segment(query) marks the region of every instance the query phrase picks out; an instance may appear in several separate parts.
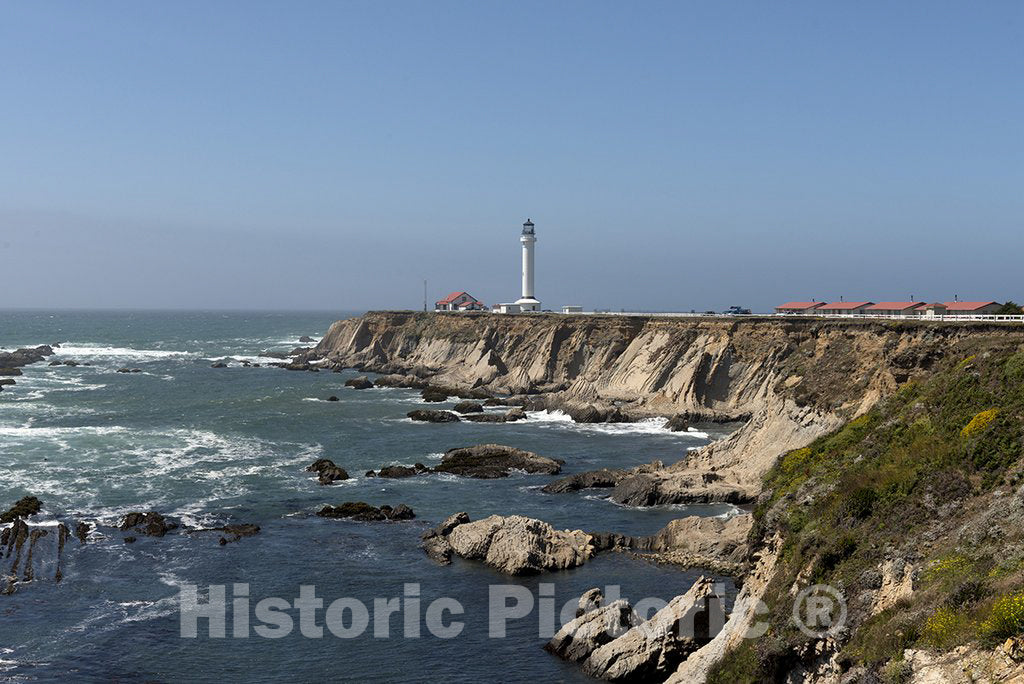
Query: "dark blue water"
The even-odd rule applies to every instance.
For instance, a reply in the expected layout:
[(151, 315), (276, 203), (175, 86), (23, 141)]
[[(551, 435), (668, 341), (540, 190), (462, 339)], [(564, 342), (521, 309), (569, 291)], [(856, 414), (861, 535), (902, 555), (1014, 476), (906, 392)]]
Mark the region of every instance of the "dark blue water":
[[(667, 432), (657, 420), (633, 425), (580, 426), (557, 414), (533, 413), (526, 422), (509, 424), (415, 424), (403, 416), (421, 404), (417, 392), (399, 389), (350, 390), (342, 382), (355, 374), (291, 372), (271, 367), (211, 369), (211, 361), (225, 357), (254, 361), (261, 350), (289, 351), (303, 334), (318, 338), (342, 313), (182, 313), (0, 312), (0, 349), (61, 342), (59, 358), (93, 364), (75, 367), (34, 365), (0, 394), (0, 510), (28, 493), (44, 500), (43, 519), (84, 520), (98, 526), (87, 544), (68, 543), (64, 581), (23, 583), (13, 596), (0, 596), (0, 678), (34, 681), (403, 681), (581, 681), (576, 669), (542, 652), (537, 613), (509, 623), (506, 639), (488, 637), (488, 591), (495, 584), (526, 587), (537, 598), (541, 583), (553, 583), (557, 608), (592, 586), (620, 586), (623, 597), (669, 599), (687, 589), (697, 574), (608, 553), (575, 570), (527, 578), (508, 578), (478, 563), (459, 561), (448, 567), (435, 566), (418, 547), (422, 530), (460, 509), (475, 519), (493, 514), (524, 514), (566, 528), (648, 535), (682, 514), (719, 515), (732, 510), (725, 506), (624, 508), (590, 493), (553, 496), (538, 491), (551, 477), (523, 475), (488, 481), (433, 476), (394, 481), (365, 478), (363, 472), (389, 464), (435, 463), (446, 449), (485, 442), (503, 443), (567, 461), (563, 473), (676, 459), (717, 435)], [(199, 639), (180, 637), (179, 592), (183, 586), (227, 585), (229, 604), (234, 583), (248, 584), (251, 606), (266, 597), (297, 598), (300, 585), (313, 585), (325, 603), (355, 597), (369, 606), (371, 625), (363, 636), (308, 638), (295, 629), (284, 638), (231, 638), (232, 614), (228, 609), (228, 638), (210, 638), (205, 621), (199, 621)], [(403, 638), (403, 614), (391, 616), (390, 638), (374, 638), (373, 598), (400, 598), (409, 582), (420, 586), (422, 612), (437, 597), (452, 597), (465, 608), (463, 633), (454, 638)], [(131, 510), (157, 510), (194, 527), (254, 522), (263, 528), (258, 536), (220, 547), (217, 535), (172, 534), (127, 545), (111, 526)], [(324, 520), (312, 515), (320, 506), (353, 500), (414, 507), (418, 520), (395, 524)], [(322, 487), (303, 468), (321, 456), (332, 459), (355, 477), (336, 486)], [(142, 369), (142, 373), (116, 374), (124, 366)]]

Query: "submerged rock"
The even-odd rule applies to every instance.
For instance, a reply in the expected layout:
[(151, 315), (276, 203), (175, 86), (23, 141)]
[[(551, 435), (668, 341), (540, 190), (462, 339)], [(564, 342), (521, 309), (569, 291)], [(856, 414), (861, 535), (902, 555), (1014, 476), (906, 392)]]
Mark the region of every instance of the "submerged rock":
[(140, 373), (143, 371), (138, 368), (133, 368), (125, 367), (117, 370), (116, 372), (121, 373)]
[(407, 417), (415, 421), (438, 423), (460, 422), (460, 417), (450, 411), (438, 410), (427, 410), (419, 409), (407, 412)]
[(512, 422), (525, 419), (527, 418), (525, 411), (521, 408), (516, 407), (504, 414), (496, 413), (478, 413), (462, 416), (463, 420), (472, 422), (491, 423), (501, 423)]
[(31, 496), (26, 496), (17, 501), (10, 509), (0, 515), (0, 524), (5, 524), (13, 522), (18, 519), (28, 518), (37, 514), (41, 511), (42, 503), (37, 497)]
[(673, 432), (686, 432), (689, 428), (689, 421), (687, 415), (677, 414), (668, 419), (665, 426), (668, 429)]
[(320, 517), (333, 518), (344, 518), (362, 521), (395, 521), (410, 520), (415, 518), (415, 514), (411, 508), (404, 504), (400, 504), (393, 508), (387, 504), (378, 508), (363, 502), (346, 502), (338, 506), (326, 506), (315, 514)]
[(592, 488), (612, 488), (626, 475), (628, 471), (613, 469), (602, 469), (574, 474), (560, 479), (545, 486), (542, 491), (546, 493), (565, 493)]
[(425, 402), (443, 402), (447, 400), (450, 395), (447, 390), (439, 387), (429, 386), (422, 390), (421, 396)]
[(371, 476), (375, 476), (385, 478), (399, 479), (418, 475), (430, 472), (430, 469), (421, 463), (416, 463), (413, 467), (397, 465), (385, 466)]
[(531, 452), (507, 446), (495, 444), (485, 444), (469, 447), (451, 449), (445, 453), (440, 464), (433, 469), (434, 472), (449, 473), (461, 476), (488, 479), (507, 477), (512, 470), (520, 470), (529, 473), (558, 474), (564, 461), (540, 456)]
[(161, 513), (151, 511), (146, 513), (138, 512), (130, 512), (123, 519), (119, 529), (123, 531), (133, 530), (151, 537), (163, 537), (168, 532), (178, 528), (177, 524), (169, 521)]
[(317, 460), (305, 469), (309, 472), (317, 473), (320, 485), (328, 485), (336, 481), (345, 480), (349, 479), (349, 475), (346, 470), (338, 466), (332, 460), (323, 458)]

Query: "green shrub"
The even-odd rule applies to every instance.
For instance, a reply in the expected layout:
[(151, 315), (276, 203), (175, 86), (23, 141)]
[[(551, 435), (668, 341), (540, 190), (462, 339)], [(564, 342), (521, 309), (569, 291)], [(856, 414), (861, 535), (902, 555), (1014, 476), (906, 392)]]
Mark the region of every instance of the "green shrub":
[(924, 644), (941, 649), (947, 648), (955, 644), (962, 636), (968, 623), (967, 616), (943, 604), (927, 620), (921, 632), (921, 640)]
[(990, 642), (997, 642), (1024, 633), (1024, 592), (1001, 597), (995, 602), (988, 617), (981, 624), (979, 628), (980, 636)]
[(853, 491), (847, 499), (845, 507), (847, 514), (857, 520), (864, 520), (870, 516), (878, 496), (874, 490), (869, 487), (860, 487)]
[(999, 408), (993, 408), (981, 412), (975, 415), (972, 419), (961, 431), (961, 437), (967, 439), (987, 428), (999, 415)]

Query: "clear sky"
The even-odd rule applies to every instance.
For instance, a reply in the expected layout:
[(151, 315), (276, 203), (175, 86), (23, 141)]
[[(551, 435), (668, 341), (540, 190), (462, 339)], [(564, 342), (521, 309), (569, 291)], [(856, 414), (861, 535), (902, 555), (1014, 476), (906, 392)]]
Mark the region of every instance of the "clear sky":
[(341, 2), (26, 2), (4, 2), (0, 17), (0, 307), (418, 308), (426, 278), (431, 299), (465, 289), (490, 304), (519, 296), (519, 226), (529, 216), (537, 225), (537, 295), (545, 304), (636, 310), (721, 309), (734, 303), (762, 310), (787, 299), (1024, 299), (1024, 2), (508, 2)]

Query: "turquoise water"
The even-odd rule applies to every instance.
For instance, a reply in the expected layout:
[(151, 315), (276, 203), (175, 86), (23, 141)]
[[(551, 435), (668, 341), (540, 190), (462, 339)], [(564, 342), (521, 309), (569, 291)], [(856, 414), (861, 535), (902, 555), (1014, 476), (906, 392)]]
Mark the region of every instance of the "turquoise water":
[[(625, 508), (592, 493), (552, 496), (538, 491), (551, 477), (522, 475), (487, 482), (438, 475), (391, 482), (363, 477), (365, 471), (392, 463), (436, 462), (447, 448), (494, 441), (566, 460), (564, 474), (606, 466), (627, 467), (658, 459), (673, 461), (717, 436), (703, 432), (669, 433), (656, 421), (626, 425), (577, 426), (558, 414), (533, 413), (525, 423), (416, 425), (404, 414), (422, 405), (417, 392), (401, 389), (350, 390), (342, 382), (356, 374), (291, 372), (272, 367), (211, 369), (211, 362), (226, 357), (256, 361), (260, 350), (292, 350), (301, 334), (319, 338), (333, 321), (350, 313), (0, 312), (0, 349), (60, 342), (57, 360), (72, 359), (91, 366), (32, 365), (0, 394), (0, 510), (29, 493), (44, 500), (43, 520), (87, 521), (97, 526), (87, 545), (68, 544), (64, 580), (24, 583), (13, 596), (0, 596), (0, 679), (39, 681), (364, 681), (584, 681), (575, 669), (542, 652), (536, 614), (510, 623), (506, 639), (488, 638), (488, 590), (492, 584), (516, 584), (537, 593), (540, 583), (554, 583), (557, 607), (593, 586), (620, 585), (623, 596), (669, 598), (685, 591), (697, 575), (608, 553), (575, 570), (527, 578), (506, 578), (479, 564), (458, 560), (448, 568), (435, 565), (418, 548), (422, 530), (460, 509), (475, 519), (492, 514), (521, 514), (544, 519), (557, 527), (649, 535), (680, 515), (721, 515), (729, 506)], [(296, 629), (283, 639), (230, 638), (213, 639), (201, 620), (198, 639), (180, 637), (179, 592), (183, 586), (227, 585), (248, 583), (252, 604), (265, 597), (297, 598), (300, 585), (313, 585), (325, 602), (351, 596), (371, 605), (374, 598), (402, 597), (406, 583), (419, 583), (423, 609), (436, 597), (453, 597), (465, 607), (463, 634), (451, 639), (401, 637), (401, 616), (394, 617), (391, 638), (374, 638), (372, 628), (357, 638), (307, 638)], [(127, 545), (112, 526), (131, 510), (156, 510), (194, 527), (254, 522), (262, 527), (260, 535), (221, 547), (215, 535), (172, 534)], [(412, 506), (417, 520), (391, 524), (325, 520), (312, 515), (319, 507), (351, 500)], [(325, 488), (302, 469), (322, 456), (347, 469), (353, 479)], [(116, 374), (124, 366), (141, 369), (142, 373)]]

